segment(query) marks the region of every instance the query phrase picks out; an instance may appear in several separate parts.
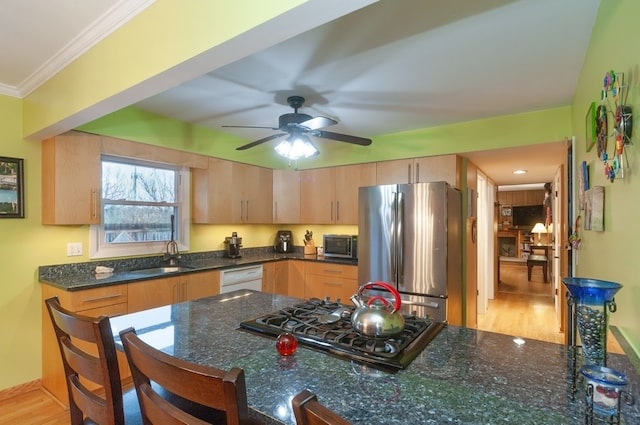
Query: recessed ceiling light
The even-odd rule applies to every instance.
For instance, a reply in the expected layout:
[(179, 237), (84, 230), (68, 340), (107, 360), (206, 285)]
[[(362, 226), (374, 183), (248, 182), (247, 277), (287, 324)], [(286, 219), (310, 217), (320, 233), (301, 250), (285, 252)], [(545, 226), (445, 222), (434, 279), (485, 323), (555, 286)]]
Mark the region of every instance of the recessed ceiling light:
[(514, 170), (513, 173), (514, 174), (518, 175), (521, 174), (526, 174), (527, 172), (527, 170), (523, 170), (522, 169), (518, 170)]

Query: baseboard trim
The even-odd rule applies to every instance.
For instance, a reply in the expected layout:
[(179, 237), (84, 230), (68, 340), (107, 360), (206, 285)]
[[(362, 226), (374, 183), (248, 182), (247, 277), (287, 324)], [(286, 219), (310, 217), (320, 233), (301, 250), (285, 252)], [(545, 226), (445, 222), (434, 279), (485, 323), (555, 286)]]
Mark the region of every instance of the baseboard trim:
[(0, 391), (0, 401), (1, 401), (35, 390), (42, 389), (42, 384), (40, 379), (25, 383), (12, 387)]

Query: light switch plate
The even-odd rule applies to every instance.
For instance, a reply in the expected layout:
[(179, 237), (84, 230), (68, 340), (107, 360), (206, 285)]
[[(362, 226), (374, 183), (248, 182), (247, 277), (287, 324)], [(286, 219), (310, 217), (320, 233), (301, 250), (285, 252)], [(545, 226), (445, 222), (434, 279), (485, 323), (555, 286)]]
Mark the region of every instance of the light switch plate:
[(67, 243), (67, 256), (79, 256), (83, 255), (83, 249), (82, 242), (74, 242), (72, 243)]

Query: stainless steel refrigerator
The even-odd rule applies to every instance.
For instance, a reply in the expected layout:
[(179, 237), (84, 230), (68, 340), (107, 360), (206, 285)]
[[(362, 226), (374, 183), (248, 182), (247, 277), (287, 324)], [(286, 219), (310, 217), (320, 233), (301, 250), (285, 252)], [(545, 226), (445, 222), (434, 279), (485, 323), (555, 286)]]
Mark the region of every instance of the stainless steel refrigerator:
[(381, 281), (395, 285), (402, 297), (402, 312), (408, 314), (413, 312), (422, 317), (428, 316), (437, 321), (447, 322), (447, 308), (448, 288), (460, 288), (462, 276), (461, 235), (462, 229), (461, 192), (445, 182), (425, 183), (361, 187), (359, 191), (358, 262), (358, 277), (360, 282)]

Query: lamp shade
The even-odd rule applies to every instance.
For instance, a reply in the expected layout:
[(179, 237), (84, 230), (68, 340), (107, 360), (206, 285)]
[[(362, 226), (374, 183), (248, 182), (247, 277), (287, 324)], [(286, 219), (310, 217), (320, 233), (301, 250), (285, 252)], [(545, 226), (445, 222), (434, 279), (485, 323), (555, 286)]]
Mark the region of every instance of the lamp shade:
[(547, 230), (543, 223), (536, 223), (531, 231), (533, 233), (539, 233), (537, 234), (543, 233), (547, 233)]
[(306, 158), (318, 154), (318, 150), (309, 139), (309, 138), (303, 135), (294, 135), (284, 140), (274, 148), (278, 154), (290, 160), (296, 160), (302, 158)]

